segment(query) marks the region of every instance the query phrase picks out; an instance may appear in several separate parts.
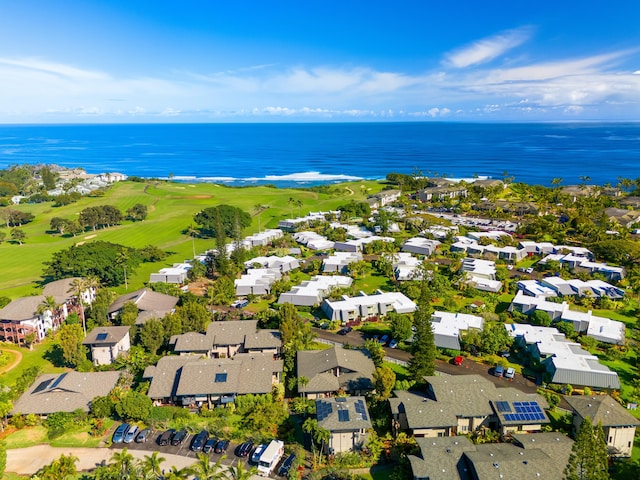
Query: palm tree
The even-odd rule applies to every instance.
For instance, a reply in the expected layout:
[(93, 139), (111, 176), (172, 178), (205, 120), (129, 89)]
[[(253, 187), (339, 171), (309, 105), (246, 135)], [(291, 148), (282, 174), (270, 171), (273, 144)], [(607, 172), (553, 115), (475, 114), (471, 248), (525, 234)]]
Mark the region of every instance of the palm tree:
[(259, 228), (259, 233), (261, 230), (261, 213), (265, 210), (269, 208), (268, 206), (260, 204), (256, 204), (253, 208), (255, 212), (256, 212), (258, 216)]
[(250, 469), (246, 469), (246, 464), (242, 462), (239, 462), (236, 467), (232, 465), (227, 468), (227, 471), (233, 480), (250, 480), (257, 472), (257, 467), (251, 467)]
[(159, 452), (154, 451), (151, 456), (145, 455), (142, 461), (141, 466), (142, 472), (145, 478), (152, 480), (156, 480), (158, 478), (162, 476), (162, 471), (160, 467), (162, 463), (166, 460), (164, 457), (159, 457)]
[(189, 479), (192, 475), (191, 468), (187, 467), (179, 469), (173, 465), (170, 470), (164, 473), (163, 480), (185, 480)]
[(195, 238), (198, 234), (198, 230), (191, 224), (187, 227), (186, 231), (187, 235), (191, 237), (192, 241), (193, 258), (197, 257), (196, 256), (195, 249)]
[(111, 459), (111, 464), (118, 473), (121, 479), (124, 480), (134, 479), (138, 478), (138, 469), (134, 458), (132, 454), (128, 453), (127, 448), (122, 449), (124, 450), (114, 452)]
[(208, 454), (198, 453), (197, 455), (198, 461), (190, 467), (190, 472), (200, 480), (226, 480), (226, 476), (224, 472), (221, 468), (221, 463), (227, 457), (223, 455), (214, 465), (210, 463)]
[(293, 219), (293, 205), (294, 205), (296, 201), (293, 197), (289, 197), (288, 202), (289, 205), (291, 209), (291, 216)]
[(127, 273), (127, 262), (129, 258), (128, 251), (125, 247), (121, 252), (118, 253), (117, 258), (116, 260), (117, 264), (122, 265), (124, 272), (124, 276), (125, 290), (129, 289), (128, 288)]
[(295, 201), (295, 205), (298, 209), (299, 213), (299, 217), (301, 217), (301, 212), (300, 210), (303, 205), (303, 204), (302, 200), (298, 200), (300, 199), (296, 200)]
[(74, 278), (70, 285), (69, 293), (76, 295), (77, 300), (80, 307), (83, 330), (85, 337), (87, 333), (86, 330), (86, 321), (84, 307), (83, 298), (83, 293), (89, 288), (88, 285), (87, 279), (83, 278)]
[(76, 464), (79, 460), (79, 458), (71, 454), (67, 455), (62, 454), (58, 460), (59, 466), (58, 473), (60, 474), (59, 478), (64, 479), (75, 476), (77, 472)]
[(60, 305), (58, 304), (53, 296), (46, 296), (38, 306), (35, 312), (39, 315), (44, 315), (48, 310), (51, 314), (53, 325), (54, 332), (59, 324), (59, 314), (58, 309)]

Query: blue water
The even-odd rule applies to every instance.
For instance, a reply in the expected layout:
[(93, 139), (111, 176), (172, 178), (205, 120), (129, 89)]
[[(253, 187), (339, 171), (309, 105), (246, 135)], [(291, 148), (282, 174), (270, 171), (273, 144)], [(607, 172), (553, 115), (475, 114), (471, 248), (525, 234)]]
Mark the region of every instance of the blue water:
[(476, 175), (502, 178), (504, 172), (521, 182), (550, 185), (552, 178), (563, 178), (563, 185), (580, 183), (580, 177), (589, 177), (594, 184), (618, 183), (618, 177), (640, 178), (640, 123), (594, 124), (471, 124), (449, 123), (342, 123), (337, 124), (235, 124), (0, 126), (0, 168), (19, 163), (53, 163), (68, 167), (83, 167), (88, 173), (121, 172), (130, 175), (235, 184), (272, 183), (280, 186), (307, 185), (364, 178), (380, 179), (390, 172), (412, 173), (420, 170), (424, 175), (466, 178)]

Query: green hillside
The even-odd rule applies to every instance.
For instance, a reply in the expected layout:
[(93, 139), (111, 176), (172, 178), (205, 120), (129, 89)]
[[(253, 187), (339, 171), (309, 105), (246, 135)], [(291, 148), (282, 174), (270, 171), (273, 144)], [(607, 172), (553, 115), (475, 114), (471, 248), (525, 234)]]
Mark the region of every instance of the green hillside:
[[(51, 203), (12, 206), (12, 208), (33, 213), (35, 217), (34, 221), (22, 227), (27, 236), (25, 243), (21, 245), (9, 241), (9, 227), (0, 228), (7, 234), (4, 242), (0, 244), (0, 295), (13, 298), (38, 292), (37, 282), (41, 277), (45, 262), (51, 259), (53, 253), (73, 245), (98, 239), (135, 247), (152, 244), (172, 253), (164, 262), (153, 264), (142, 264), (130, 279), (129, 289), (139, 288), (149, 277), (150, 273), (160, 268), (192, 257), (192, 240), (182, 233), (193, 221), (193, 215), (204, 208), (221, 204), (230, 204), (241, 208), (253, 215), (252, 225), (243, 234), (250, 234), (258, 231), (258, 218), (255, 206), (259, 204), (270, 207), (261, 213), (260, 222), (262, 228), (275, 228), (279, 220), (313, 211), (333, 209), (349, 200), (362, 200), (367, 192), (380, 191), (381, 185), (368, 181), (363, 189), (361, 183), (335, 185), (320, 193), (309, 191), (263, 187), (234, 188), (211, 184), (188, 184), (165, 182), (149, 183), (119, 182), (109, 189), (104, 196), (83, 198), (77, 203), (61, 207), (53, 207)], [(72, 218), (86, 207), (107, 204), (115, 206), (124, 212), (137, 203), (148, 205), (149, 213), (146, 221), (134, 223), (126, 220), (122, 225), (70, 237), (47, 233), (52, 217)], [(195, 239), (196, 253), (214, 247), (213, 239)], [(303, 202), (299, 208), (290, 199)]]

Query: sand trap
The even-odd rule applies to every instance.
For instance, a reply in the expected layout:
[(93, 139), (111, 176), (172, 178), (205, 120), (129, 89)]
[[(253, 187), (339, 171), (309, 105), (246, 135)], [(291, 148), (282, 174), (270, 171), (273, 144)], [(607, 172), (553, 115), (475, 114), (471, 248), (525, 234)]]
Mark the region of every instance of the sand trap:
[(88, 240), (96, 237), (97, 235), (98, 234), (94, 234), (84, 237), (86, 241), (87, 240)]

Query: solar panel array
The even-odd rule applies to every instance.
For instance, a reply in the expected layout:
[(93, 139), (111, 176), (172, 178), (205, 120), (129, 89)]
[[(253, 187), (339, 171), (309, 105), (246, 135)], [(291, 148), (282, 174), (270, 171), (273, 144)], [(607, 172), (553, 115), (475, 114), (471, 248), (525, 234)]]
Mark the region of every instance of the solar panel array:
[(318, 422), (322, 421), (332, 413), (332, 406), (330, 403), (321, 401), (316, 404), (316, 413)]
[(355, 409), (356, 413), (360, 414), (363, 420), (368, 420), (366, 409), (366, 407), (363, 400), (357, 400), (355, 403)]
[(335, 398), (335, 401), (339, 403), (345, 403), (347, 399), (344, 397), (337, 397), (339, 398)]
[(534, 401), (528, 402), (512, 402), (516, 413), (505, 414), (504, 416), (506, 421), (536, 421), (545, 420), (545, 416), (541, 407)]
[(512, 410), (509, 404), (509, 402), (505, 401), (499, 401), (495, 402), (498, 412), (503, 413), (508, 413), (512, 412)]
[(339, 422), (348, 422), (350, 418), (349, 415), (349, 411), (345, 409), (339, 409), (338, 412), (338, 418)]

